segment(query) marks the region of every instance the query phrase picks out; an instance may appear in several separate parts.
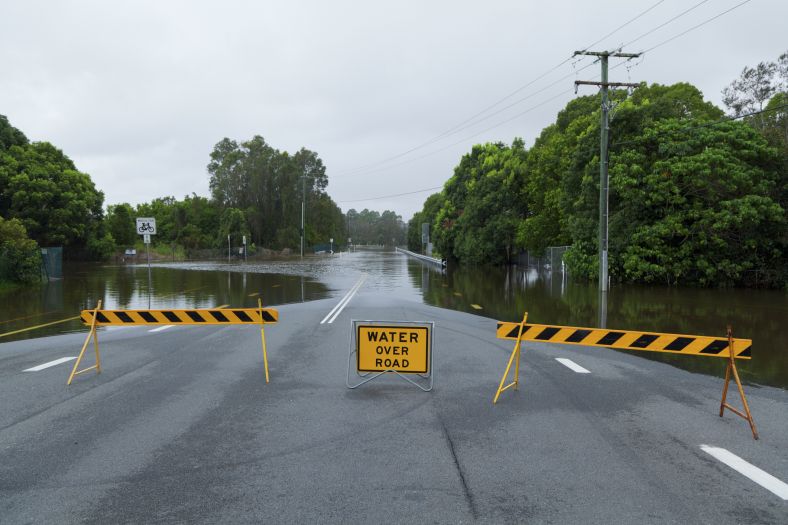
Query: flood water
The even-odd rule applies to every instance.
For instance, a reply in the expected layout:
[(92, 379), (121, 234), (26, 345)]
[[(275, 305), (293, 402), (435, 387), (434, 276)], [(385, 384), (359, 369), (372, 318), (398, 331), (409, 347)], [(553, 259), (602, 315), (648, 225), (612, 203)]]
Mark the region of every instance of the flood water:
[[(392, 251), (367, 249), (348, 254), (262, 262), (195, 262), (152, 265), (149, 282), (148, 266), (84, 264), (64, 266), (65, 279), (33, 287), (0, 292), (0, 334), (53, 322), (57, 324), (0, 338), (0, 342), (84, 330), (79, 320), (56, 322), (77, 315), (82, 308), (93, 308), (100, 299), (104, 308), (196, 308), (257, 306), (258, 297), (268, 306), (342, 296), (363, 272), (368, 274), (365, 290), (502, 320), (519, 321), (527, 310), (529, 322), (594, 327), (600, 324), (599, 298), (595, 283), (575, 283), (562, 274), (519, 268), (450, 268), (446, 273)], [(788, 389), (788, 337), (783, 330), (788, 320), (788, 293), (777, 291), (753, 290), (720, 290), (613, 285), (607, 299), (606, 326), (611, 328), (701, 335), (724, 336), (727, 323), (733, 326), (734, 336), (753, 339), (752, 361), (737, 360), (743, 380), (752, 385), (770, 385)], [(639, 352), (640, 357), (662, 361), (691, 371), (723, 376), (726, 363), (725, 359)]]

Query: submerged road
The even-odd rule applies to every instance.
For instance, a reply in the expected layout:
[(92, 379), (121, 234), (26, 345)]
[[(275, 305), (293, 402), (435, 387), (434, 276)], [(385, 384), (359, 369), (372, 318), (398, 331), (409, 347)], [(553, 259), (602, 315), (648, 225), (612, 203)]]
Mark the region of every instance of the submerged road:
[[(494, 407), (491, 401), (513, 345), (495, 338), (495, 320), (427, 306), (416, 300), (390, 299), (359, 274), (346, 284), (342, 297), (280, 307), (280, 323), (266, 329), (272, 382), (265, 384), (257, 328), (180, 326), (163, 330), (135, 327), (99, 331), (103, 372), (80, 374), (69, 388), (64, 385), (85, 334), (72, 334), (0, 344), (0, 523), (370, 523), (788, 523), (788, 398), (784, 389), (747, 387), (746, 391), (762, 440), (754, 442), (745, 421), (731, 414), (717, 417), (722, 381), (609, 349), (525, 344), (519, 391), (507, 390)], [(425, 393), (396, 377), (384, 377), (351, 391), (345, 387), (351, 319), (435, 321), (434, 391)], [(731, 402), (740, 403), (734, 388)]]

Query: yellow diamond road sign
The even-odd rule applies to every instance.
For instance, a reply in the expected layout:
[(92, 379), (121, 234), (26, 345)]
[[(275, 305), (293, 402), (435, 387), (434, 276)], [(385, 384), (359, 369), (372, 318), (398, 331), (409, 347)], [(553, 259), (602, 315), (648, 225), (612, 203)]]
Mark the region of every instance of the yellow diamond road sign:
[(405, 326), (370, 324), (360, 323), (356, 325), (357, 367), (358, 372), (377, 372), (394, 371), (400, 373), (423, 374), (429, 373), (430, 358), (430, 335), (428, 326)]

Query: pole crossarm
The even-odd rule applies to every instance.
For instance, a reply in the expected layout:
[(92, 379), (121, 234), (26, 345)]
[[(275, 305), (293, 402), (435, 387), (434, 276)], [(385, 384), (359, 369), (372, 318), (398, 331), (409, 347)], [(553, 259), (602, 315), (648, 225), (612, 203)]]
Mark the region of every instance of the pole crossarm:
[(602, 52), (592, 51), (581, 50), (573, 52), (573, 56), (583, 55), (592, 56), (607, 57), (630, 58), (635, 58), (640, 57), (643, 53), (624, 53), (618, 52), (600, 51)]
[(575, 85), (593, 85), (597, 86), (618, 87), (631, 87), (635, 88), (640, 86), (640, 83), (611, 82), (604, 83), (593, 81), (585, 81), (579, 80), (575, 81)]

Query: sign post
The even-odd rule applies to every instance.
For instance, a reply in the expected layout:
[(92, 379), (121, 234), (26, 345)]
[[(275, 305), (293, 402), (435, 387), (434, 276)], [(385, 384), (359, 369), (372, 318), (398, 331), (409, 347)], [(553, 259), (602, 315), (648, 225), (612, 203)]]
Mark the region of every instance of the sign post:
[[(432, 371), (433, 337), (434, 322), (369, 321), (353, 320), (351, 324), (352, 328), (352, 344), (348, 360), (348, 373), (346, 385), (349, 389), (354, 389), (384, 374), (393, 373), (424, 391), (432, 390), (434, 377)], [(351, 384), (351, 368), (355, 368), (357, 376), (365, 379), (355, 384)], [(427, 381), (418, 381), (418, 377)], [(355, 353), (355, 367), (353, 365)]]
[(244, 262), (248, 261), (247, 260), (247, 242), (246, 235), (243, 235), (242, 240), (243, 246)]
[(333, 238), (330, 238), (330, 253), (333, 254)]
[(151, 235), (156, 235), (156, 222), (155, 218), (149, 217), (138, 217), (136, 220), (136, 227), (137, 233), (143, 235), (143, 241), (146, 247), (147, 260), (148, 266), (148, 276), (149, 286), (148, 291), (149, 299), (149, 303), (148, 307), (150, 308), (151, 298), (152, 280), (151, 276), (150, 255), (149, 248), (151, 241)]

